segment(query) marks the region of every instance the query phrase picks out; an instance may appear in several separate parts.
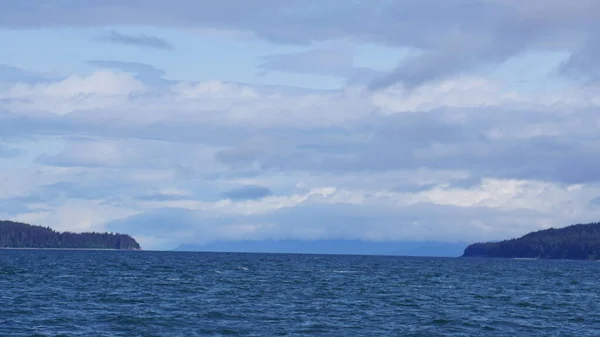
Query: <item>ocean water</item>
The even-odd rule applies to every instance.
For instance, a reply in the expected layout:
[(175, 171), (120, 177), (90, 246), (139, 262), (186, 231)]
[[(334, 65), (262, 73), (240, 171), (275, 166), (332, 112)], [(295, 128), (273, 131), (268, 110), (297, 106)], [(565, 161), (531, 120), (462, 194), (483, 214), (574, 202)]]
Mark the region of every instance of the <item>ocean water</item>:
[(0, 250), (0, 336), (313, 336), (600, 336), (600, 263), (588, 261), (489, 260), (484, 259), (303, 255), (156, 252)]

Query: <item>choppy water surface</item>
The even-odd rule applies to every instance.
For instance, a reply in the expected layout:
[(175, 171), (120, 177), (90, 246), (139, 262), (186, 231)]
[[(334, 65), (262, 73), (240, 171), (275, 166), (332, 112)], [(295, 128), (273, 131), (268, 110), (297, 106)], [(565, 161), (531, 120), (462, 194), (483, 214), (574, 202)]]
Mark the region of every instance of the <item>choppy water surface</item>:
[(16, 251), (0, 250), (0, 336), (369, 336), (600, 336), (600, 262), (413, 258), (362, 256), (185, 253), (175, 252), (60, 251)]

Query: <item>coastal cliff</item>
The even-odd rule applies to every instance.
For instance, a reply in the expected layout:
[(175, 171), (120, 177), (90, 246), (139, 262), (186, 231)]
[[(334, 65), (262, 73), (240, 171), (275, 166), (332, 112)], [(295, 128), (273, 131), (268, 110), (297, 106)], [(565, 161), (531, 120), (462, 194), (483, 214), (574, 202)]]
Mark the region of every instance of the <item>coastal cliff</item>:
[(515, 258), (561, 259), (586, 260), (596, 260), (600, 259), (600, 223), (590, 223), (588, 224), (577, 224), (562, 228), (552, 228), (529, 233), (519, 238), (497, 242), (477, 243), (469, 245), (464, 252), (463, 257)]
[(0, 248), (40, 248), (63, 249), (106, 249), (129, 250), (140, 250), (141, 248), (137, 241), (132, 237), (126, 234), (104, 233), (98, 233), (94, 232), (88, 233), (57, 232), (47, 227), (38, 226), (22, 223), (10, 221), (0, 221)]

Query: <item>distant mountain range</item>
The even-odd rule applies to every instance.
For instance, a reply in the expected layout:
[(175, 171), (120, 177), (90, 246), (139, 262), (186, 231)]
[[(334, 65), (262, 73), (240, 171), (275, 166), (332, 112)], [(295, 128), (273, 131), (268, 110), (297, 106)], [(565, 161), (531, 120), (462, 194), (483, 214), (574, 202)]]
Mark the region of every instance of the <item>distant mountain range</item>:
[(591, 223), (587, 224), (579, 224), (557, 229), (553, 228), (538, 231), (527, 234), (519, 238), (497, 242), (477, 243), (468, 246), (465, 250), (463, 256), (468, 257), (513, 258), (565, 259), (582, 260), (600, 260), (600, 223)]
[(0, 221), (0, 248), (31, 248), (72, 249), (108, 249), (131, 250), (137, 250), (142, 249), (135, 239), (128, 235), (123, 234), (105, 233), (84, 233), (58, 232), (51, 229), (51, 228), (10, 221)]
[(176, 250), (181, 251), (226, 252), (271, 253), (327, 254), (383, 255), (417, 256), (459, 257), (463, 252), (468, 243), (420, 242), (383, 242), (352, 240), (275, 240), (249, 241), (223, 241), (200, 245), (189, 244), (179, 246)]

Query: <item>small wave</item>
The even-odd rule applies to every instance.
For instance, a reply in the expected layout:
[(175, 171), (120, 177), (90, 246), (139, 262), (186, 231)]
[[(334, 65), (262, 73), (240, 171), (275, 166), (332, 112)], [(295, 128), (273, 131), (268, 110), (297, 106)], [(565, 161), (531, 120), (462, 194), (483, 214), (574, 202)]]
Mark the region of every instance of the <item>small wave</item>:
[(451, 320), (439, 318), (440, 319), (435, 319), (431, 322), (435, 325), (444, 325), (452, 323), (452, 321)]
[(335, 270), (332, 272), (337, 273), (357, 273), (356, 271), (340, 270)]

